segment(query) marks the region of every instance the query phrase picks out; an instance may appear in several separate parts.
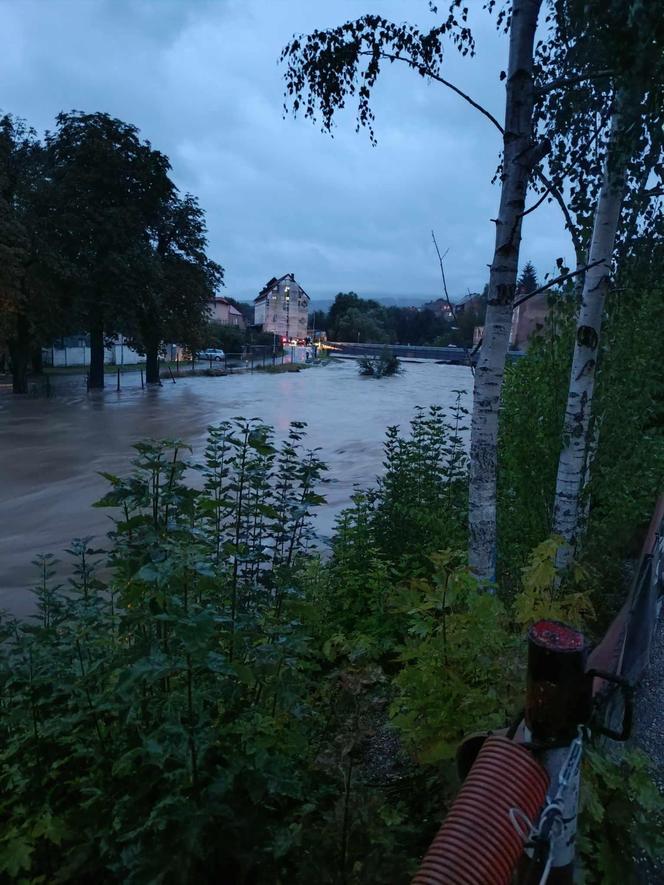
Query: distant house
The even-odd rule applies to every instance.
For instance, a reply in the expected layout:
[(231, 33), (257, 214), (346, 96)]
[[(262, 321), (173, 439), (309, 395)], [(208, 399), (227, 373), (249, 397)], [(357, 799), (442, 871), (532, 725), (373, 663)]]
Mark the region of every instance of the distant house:
[(225, 298), (221, 296), (214, 296), (213, 303), (211, 309), (211, 319), (224, 325), (231, 326), (235, 326), (244, 329), (246, 326), (246, 322), (241, 312)]
[[(549, 310), (548, 299), (545, 293), (536, 295), (514, 308), (512, 315), (509, 343), (511, 348), (521, 351), (527, 350), (530, 339), (541, 331), (544, 327)], [(484, 330), (484, 326), (475, 326), (473, 336), (473, 346), (477, 346), (481, 342)], [(516, 295), (517, 299), (526, 293), (519, 289)]]
[[(525, 350), (531, 337), (539, 333), (544, 327), (549, 310), (547, 293), (543, 293), (534, 296), (515, 308), (513, 312), (510, 336), (510, 345), (520, 350)], [(516, 295), (517, 299), (525, 293), (519, 290)]]
[(442, 319), (450, 321), (454, 321), (454, 315), (451, 308), (446, 299), (438, 298), (423, 305), (423, 310), (430, 310)]
[(278, 279), (274, 277), (268, 281), (254, 301), (254, 324), (262, 327), (263, 331), (270, 332), (288, 339), (302, 339), (306, 337), (310, 298), (295, 279), (293, 274), (289, 273)]

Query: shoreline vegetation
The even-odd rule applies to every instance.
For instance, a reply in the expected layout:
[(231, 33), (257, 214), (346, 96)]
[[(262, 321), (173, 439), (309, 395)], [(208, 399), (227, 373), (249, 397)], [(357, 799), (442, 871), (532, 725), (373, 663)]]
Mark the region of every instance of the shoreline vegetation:
[[(524, 688), (524, 628), (539, 616), (559, 617), (593, 632), (600, 585), (589, 564), (581, 564), (559, 585), (554, 564), (558, 541), (548, 538), (526, 554), (518, 581), (506, 576), (496, 593), (479, 593), (463, 552), (466, 540), (467, 458), (462, 441), (467, 415), (459, 392), (453, 409), (416, 409), (407, 431), (388, 427), (384, 447), (386, 472), (338, 518), (328, 559), (314, 550), (311, 516), (325, 501), (325, 466), (320, 453), (307, 450), (306, 426), (292, 421), (288, 438), (279, 445), (270, 426), (240, 419), (210, 427), (203, 457), (193, 460), (187, 445), (177, 440), (139, 443), (129, 476), (104, 474), (110, 489), (97, 506), (110, 509), (115, 525), (103, 547), (86, 538), (74, 539), (68, 550), (70, 578), (52, 554), (35, 557), (38, 615), (26, 621), (0, 619), (1, 807), (6, 832), (0, 839), (0, 870), (12, 877), (121, 882), (145, 880), (308, 883), (338, 869), (346, 882), (405, 882), (409, 879), (458, 786), (452, 759), (460, 738), (476, 730), (509, 726), (518, 712)], [(623, 758), (620, 777), (632, 785), (612, 849), (602, 835), (610, 821), (593, 812), (613, 785), (610, 762), (593, 752), (582, 821), (583, 862), (590, 882), (610, 851), (629, 857), (633, 838), (655, 851), (661, 803), (648, 785), (646, 759), (633, 753)], [(531, 372), (537, 349), (514, 373)], [(190, 467), (201, 474), (202, 488), (186, 479)]]

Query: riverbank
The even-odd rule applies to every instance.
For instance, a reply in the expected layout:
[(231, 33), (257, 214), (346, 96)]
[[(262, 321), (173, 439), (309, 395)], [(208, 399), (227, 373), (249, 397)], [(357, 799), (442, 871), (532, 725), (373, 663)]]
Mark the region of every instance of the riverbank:
[(384, 432), (389, 425), (408, 423), (416, 405), (451, 406), (457, 389), (467, 390), (463, 405), (470, 406), (471, 371), (463, 366), (413, 365), (396, 378), (368, 379), (359, 376), (356, 362), (334, 361), (305, 372), (242, 372), (231, 378), (205, 378), (180, 375), (176, 382), (141, 389), (140, 383), (88, 393), (82, 384), (73, 385), (52, 399), (0, 396), (0, 606), (22, 615), (28, 604), (25, 589), (35, 579), (31, 561), (38, 552), (51, 552), (61, 557), (73, 537), (92, 535), (101, 542), (111, 527), (108, 514), (91, 506), (108, 489), (100, 471), (125, 474), (134, 455), (131, 445), (144, 438), (178, 438), (188, 443), (199, 456), (207, 426), (237, 415), (256, 416), (275, 427), (278, 436), (283, 439), (292, 420), (308, 423), (308, 446), (321, 448), (320, 456), (329, 464), (325, 494), (327, 501), (316, 520), (320, 535), (329, 536), (336, 516), (349, 502), (355, 487), (370, 485), (382, 468)]

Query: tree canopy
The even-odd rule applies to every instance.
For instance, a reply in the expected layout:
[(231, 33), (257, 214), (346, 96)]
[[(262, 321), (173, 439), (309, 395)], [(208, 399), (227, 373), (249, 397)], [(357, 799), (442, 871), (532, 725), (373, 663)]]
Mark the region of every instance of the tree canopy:
[(105, 114), (74, 111), (57, 115), (55, 129), (46, 133), (43, 143), (26, 124), (8, 115), (0, 119), (0, 335), (9, 348), (16, 392), (26, 392), (29, 356), (55, 337), (76, 332), (89, 332), (91, 345), (90, 386), (104, 386), (104, 343), (120, 332), (148, 357), (148, 381), (158, 381), (158, 352), (164, 340), (193, 346), (203, 338), (212, 297), (223, 282), (223, 269), (207, 256), (207, 232), (204, 212), (193, 195), (180, 195), (170, 176), (170, 160), (141, 137), (137, 127)]

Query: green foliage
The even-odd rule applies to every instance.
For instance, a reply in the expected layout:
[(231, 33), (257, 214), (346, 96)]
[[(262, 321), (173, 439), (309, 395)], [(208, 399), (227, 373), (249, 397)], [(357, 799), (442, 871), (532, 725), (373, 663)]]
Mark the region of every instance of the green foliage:
[[(313, 318), (315, 329), (326, 329), (328, 339), (337, 341), (383, 343), (422, 344), (432, 344), (441, 339), (446, 343), (453, 337), (450, 322), (440, 314), (429, 308), (385, 306), (374, 300), (361, 298), (354, 292), (338, 294), (327, 315), (317, 312)], [(470, 341), (473, 336), (470, 329)]]
[(23, 121), (6, 114), (0, 116), (0, 350), (5, 345), (10, 354), (14, 393), (27, 393), (27, 371), (31, 353), (41, 340), (70, 329), (71, 318), (64, 302), (61, 278), (65, 267), (49, 221), (49, 207), (45, 199), (46, 181), (46, 153), (35, 132)]
[(148, 354), (148, 377), (151, 373), (151, 357), (156, 358), (159, 346), (165, 341), (182, 344), (194, 348), (203, 338), (208, 321), (208, 312), (212, 298), (223, 280), (223, 269), (206, 256), (207, 234), (205, 216), (196, 199), (189, 194), (182, 198), (173, 194), (167, 199), (163, 199), (154, 214), (145, 220), (148, 236), (148, 241), (135, 268), (135, 289), (124, 327), (137, 351)]
[(388, 561), (405, 575), (412, 574), (412, 569), (422, 565), (430, 553), (443, 548), (461, 548), (465, 547), (467, 480), (467, 459), (463, 440), (467, 412), (461, 403), (462, 391), (453, 391), (457, 396), (450, 415), (445, 415), (441, 407), (431, 406), (427, 411), (418, 408), (410, 424), (410, 436), (401, 436), (398, 426), (388, 427), (385, 448), (384, 471), (370, 497), (374, 510), (373, 520), (376, 544)]
[(204, 335), (205, 340), (203, 344), (207, 347), (214, 347), (221, 348), (228, 354), (237, 354), (242, 352), (246, 342), (246, 335), (245, 330), (235, 326), (225, 325), (219, 322), (210, 322), (208, 325)]
[(196, 347), (207, 323), (210, 300), (223, 278), (223, 269), (208, 258), (205, 216), (193, 195), (179, 196), (170, 176), (169, 159), (140, 138), (137, 128), (104, 113), (59, 113), (54, 131), (47, 132), (43, 144), (24, 123), (4, 114), (0, 119), (0, 340), (11, 352), (15, 392), (27, 392), (27, 368), (31, 353), (53, 338), (83, 330), (91, 336), (90, 386), (103, 386), (103, 350), (105, 338), (121, 332), (139, 352), (147, 354), (147, 381), (158, 381), (158, 352), (164, 340)]
[(518, 284), (520, 292), (525, 293), (529, 293), (535, 291), (538, 287), (538, 283), (536, 270), (532, 262), (528, 261), (524, 266), (518, 280)]
[(453, 758), (458, 742), (464, 735), (479, 729), (502, 727), (514, 718), (522, 688), (523, 674), (516, 669), (520, 650), (509, 628), (509, 620), (502, 604), (495, 594), (480, 593), (461, 556), (448, 551), (430, 556), (433, 567), (430, 578), (414, 579), (398, 593), (393, 606), (403, 619), (406, 638), (399, 650), (399, 661), (404, 665), (394, 680), (397, 692), (391, 707), (392, 720), (421, 762), (433, 762)]
[[(474, 42), (467, 22), (468, 8), (460, 6), (457, 0), (450, 0), (447, 17), (442, 17), (441, 23), (425, 32), (407, 23), (395, 24), (377, 15), (368, 15), (328, 30), (317, 30), (308, 35), (299, 34), (282, 50), (280, 61), (285, 64), (286, 102), (291, 104), (295, 115), (301, 109), (305, 117), (314, 121), (321, 120), (323, 130), (331, 131), (335, 114), (353, 100), (357, 100), (357, 128), (366, 127), (371, 139), (375, 143), (374, 115), (371, 105), (371, 97), (382, 66), (400, 57), (423, 77), (427, 73), (438, 74), (443, 58), (444, 38), (451, 40), (464, 55), (474, 50)], [(432, 4), (432, 12), (438, 9)]]
[(573, 346), (573, 305), (571, 300), (555, 296), (543, 333), (532, 340), (527, 355), (506, 367), (501, 402), (501, 417), (499, 427), (498, 515), (498, 574), (501, 585), (512, 589), (518, 585), (521, 572), (531, 551), (550, 535), (553, 504), (561, 434)]
[[(394, 793), (389, 779), (370, 750), (374, 734), (385, 725), (392, 689), (373, 649), (381, 643), (370, 636), (346, 640), (326, 618), (331, 606), (326, 591), (356, 569), (358, 610), (372, 594), (376, 627), (381, 613), (378, 597), (388, 586), (387, 567), (376, 554), (370, 583), (361, 580), (364, 527), (338, 531), (330, 564), (309, 553), (311, 510), (323, 501), (318, 489), (325, 468), (315, 452), (304, 451), (304, 425), (293, 423), (288, 438), (277, 447), (270, 427), (238, 419), (211, 427), (201, 463), (193, 463), (179, 440), (138, 443), (132, 473), (125, 478), (105, 473), (111, 489), (98, 504), (116, 514), (108, 552), (92, 546), (90, 538), (75, 539), (68, 552), (72, 565), (66, 585), (58, 584), (59, 565), (50, 555), (36, 559), (38, 614), (30, 623), (0, 620), (0, 821), (0, 875), (29, 881), (188, 882), (320, 882), (338, 885), (407, 881), (438, 820), (434, 811), (422, 826), (422, 776), (418, 772)], [(441, 795), (428, 778), (432, 809)], [(192, 468), (200, 474), (199, 482), (185, 481)]]
[[(305, 450), (305, 426), (296, 422), (280, 445), (269, 426), (239, 418), (211, 427), (200, 461), (178, 440), (139, 443), (129, 477), (104, 474), (111, 487), (98, 506), (112, 508), (114, 526), (106, 552), (84, 537), (71, 542), (67, 582), (59, 578), (63, 567), (51, 555), (36, 558), (37, 615), (27, 624), (0, 618), (0, 878), (30, 881), (301, 883), (356, 885), (408, 881), (456, 786), (451, 761), (457, 742), (468, 732), (504, 726), (513, 720), (523, 693), (524, 627), (534, 616), (587, 617), (589, 574), (578, 566), (560, 586), (554, 568), (555, 538), (540, 544), (522, 571), (522, 590), (510, 606), (497, 594), (479, 593), (463, 557), (467, 459), (462, 444), (465, 416), (458, 391), (456, 406), (447, 417), (438, 407), (416, 411), (408, 435), (388, 429), (383, 476), (339, 517), (328, 558), (312, 549), (311, 511), (324, 501), (319, 491), (326, 470), (317, 453)], [(605, 828), (622, 827), (623, 801), (612, 795), (602, 807), (592, 801), (584, 836), (589, 870), (604, 868)], [(629, 804), (635, 822), (643, 805), (640, 769), (630, 780)], [(610, 773), (601, 772), (600, 790), (615, 789)]]
[(402, 371), (400, 360), (386, 348), (380, 355), (374, 357), (370, 356), (364, 356), (358, 360), (360, 374), (366, 376), (374, 377), (378, 378), (398, 374)]
[(582, 880), (585, 885), (626, 885), (642, 880), (636, 876), (634, 859), (662, 860), (664, 849), (664, 798), (653, 780), (650, 759), (640, 751), (626, 751), (618, 761), (599, 749), (589, 748), (585, 754), (581, 782), (581, 806), (579, 824), (579, 847), (582, 865)]
[(84, 538), (71, 545), (75, 569), (67, 588), (53, 586), (53, 560), (40, 559), (39, 621), (26, 625), (4, 620), (0, 680), (2, 691), (1, 816), (6, 837), (2, 859), (5, 872), (53, 881), (244, 881), (248, 875), (272, 882), (275, 869), (287, 871), (308, 824), (313, 797), (335, 793), (335, 777), (316, 764), (315, 749), (325, 723), (315, 710), (317, 657), (299, 623), (298, 562), (308, 544), (310, 510), (322, 500), (315, 489), (323, 467), (315, 454), (302, 451), (302, 425), (293, 425), (288, 440), (276, 449), (269, 428), (240, 420), (211, 429), (202, 465), (203, 488), (198, 491), (184, 483), (186, 450), (179, 442), (139, 443), (133, 473), (126, 480), (107, 474), (112, 489), (99, 504), (119, 510), (108, 559), (112, 572), (108, 584), (99, 577), (106, 558)]
[(556, 567), (556, 555), (564, 540), (558, 537), (552, 537), (538, 545), (532, 553), (526, 566), (522, 569), (521, 590), (514, 600), (514, 619), (524, 630), (537, 621), (544, 618), (558, 620), (582, 630), (590, 624), (595, 613), (591, 599), (594, 584), (592, 576), (582, 565), (574, 563), (565, 575), (561, 576)]
[[(603, 623), (624, 596), (624, 560), (637, 554), (664, 476), (664, 387), (660, 366), (664, 360), (663, 338), (652, 331), (664, 326), (663, 302), (660, 283), (661, 250), (652, 243), (644, 243), (644, 255), (627, 263), (615, 291), (609, 297), (594, 403), (594, 445), (590, 457), (589, 481), (583, 494), (587, 515), (586, 534), (576, 558), (596, 575), (596, 584), (603, 586), (603, 604), (597, 615)], [(503, 390), (499, 445), (500, 468), (498, 476), (498, 578), (504, 591), (513, 594), (520, 585), (522, 571), (532, 550), (551, 536), (551, 519), (565, 402), (573, 344), (572, 299), (556, 299), (543, 334), (534, 339), (526, 356), (507, 368)]]
[[(595, 434), (598, 442), (591, 466), (588, 496), (590, 506), (585, 551), (595, 566), (601, 567), (608, 584), (619, 589), (621, 577), (621, 561), (627, 556), (637, 555), (656, 499), (664, 484), (664, 381), (661, 370), (664, 359), (664, 295), (661, 277), (664, 256), (659, 248), (640, 260), (631, 262), (617, 281), (618, 290), (609, 296), (602, 357), (599, 368), (595, 406)], [(611, 550), (613, 555), (607, 559), (607, 550)]]

